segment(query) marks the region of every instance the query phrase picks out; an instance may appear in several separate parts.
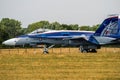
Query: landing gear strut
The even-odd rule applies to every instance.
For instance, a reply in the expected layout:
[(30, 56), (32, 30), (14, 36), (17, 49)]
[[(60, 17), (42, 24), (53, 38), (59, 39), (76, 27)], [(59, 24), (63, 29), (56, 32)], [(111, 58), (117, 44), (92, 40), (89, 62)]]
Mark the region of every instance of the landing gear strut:
[(46, 54), (50, 53), (48, 52), (48, 48), (49, 49), (53, 47), (54, 46), (56, 45), (52, 45), (48, 47), (46, 46), (48, 45), (44, 45), (43, 53)]

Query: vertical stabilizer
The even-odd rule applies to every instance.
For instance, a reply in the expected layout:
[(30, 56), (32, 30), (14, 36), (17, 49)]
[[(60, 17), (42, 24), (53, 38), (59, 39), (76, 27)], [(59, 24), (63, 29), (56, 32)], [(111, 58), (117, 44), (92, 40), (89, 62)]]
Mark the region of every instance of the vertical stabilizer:
[(111, 37), (109, 36), (114, 37), (116, 37), (114, 36), (120, 35), (120, 16), (118, 15), (111, 15), (106, 19), (105, 19), (98, 29), (96, 31), (94, 35), (95, 36), (100, 36)]

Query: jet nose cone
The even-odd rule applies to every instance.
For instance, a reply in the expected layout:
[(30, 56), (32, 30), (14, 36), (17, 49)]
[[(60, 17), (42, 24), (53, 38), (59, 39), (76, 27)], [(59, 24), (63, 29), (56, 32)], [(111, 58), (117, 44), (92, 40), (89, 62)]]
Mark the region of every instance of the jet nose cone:
[(13, 46), (16, 44), (16, 39), (14, 38), (7, 40), (2, 43), (2, 44), (6, 45)]
[(4, 42), (1, 43), (5, 45), (5, 40)]

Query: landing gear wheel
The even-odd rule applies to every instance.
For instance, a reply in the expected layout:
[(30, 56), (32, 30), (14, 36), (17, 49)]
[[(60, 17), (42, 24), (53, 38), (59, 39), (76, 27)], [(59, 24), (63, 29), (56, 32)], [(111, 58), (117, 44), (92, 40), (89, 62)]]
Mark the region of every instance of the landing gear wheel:
[(81, 45), (79, 49), (82, 54), (83, 51), (83, 47)]
[(91, 52), (96, 53), (97, 52), (96, 49), (92, 49)]
[(50, 53), (47, 51), (42, 52), (45, 54), (46, 54)]
[(81, 53), (87, 53), (88, 51), (88, 50), (83, 48), (83, 46), (80, 46), (79, 51), (80, 49)]
[(84, 53), (88, 53), (88, 50), (85, 49), (81, 52)]

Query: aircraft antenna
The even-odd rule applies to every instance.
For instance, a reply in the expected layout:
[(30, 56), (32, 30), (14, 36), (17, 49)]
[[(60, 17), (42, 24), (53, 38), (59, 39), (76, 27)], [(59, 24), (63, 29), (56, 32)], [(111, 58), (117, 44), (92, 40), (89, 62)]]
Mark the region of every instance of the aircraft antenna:
[(120, 15), (118, 14), (110, 14), (106, 17), (110, 18), (108, 17), (118, 17)]

